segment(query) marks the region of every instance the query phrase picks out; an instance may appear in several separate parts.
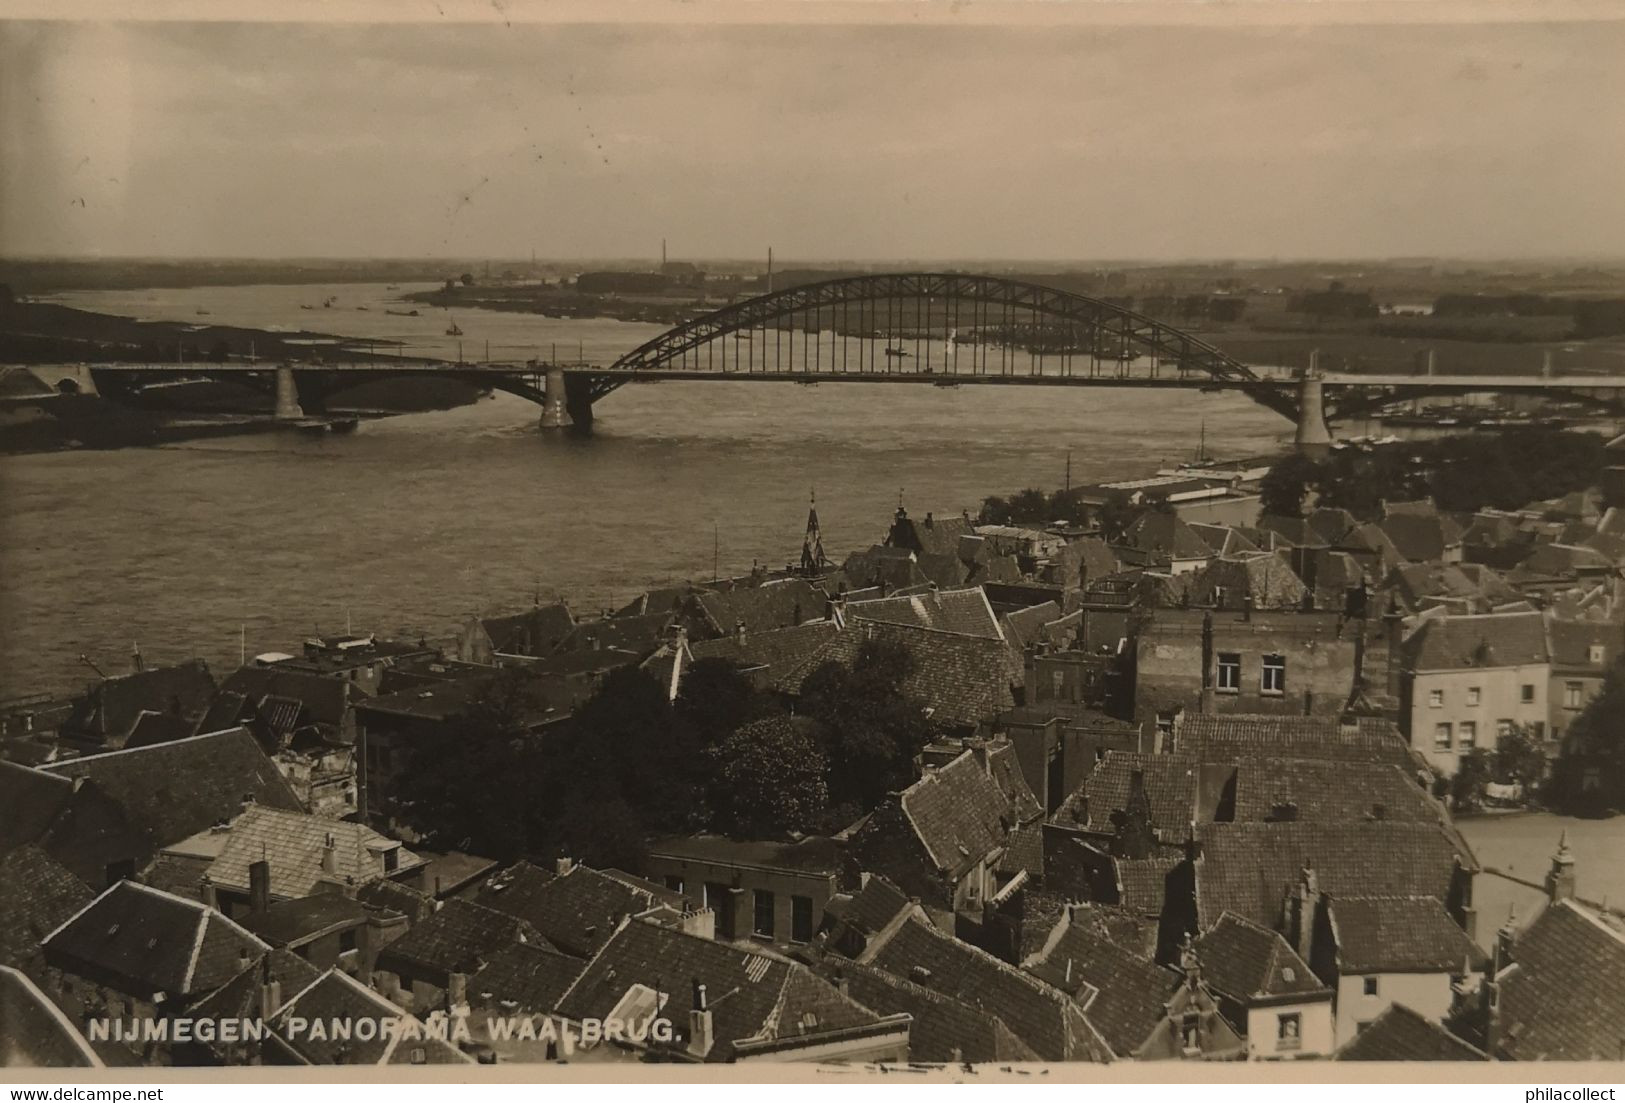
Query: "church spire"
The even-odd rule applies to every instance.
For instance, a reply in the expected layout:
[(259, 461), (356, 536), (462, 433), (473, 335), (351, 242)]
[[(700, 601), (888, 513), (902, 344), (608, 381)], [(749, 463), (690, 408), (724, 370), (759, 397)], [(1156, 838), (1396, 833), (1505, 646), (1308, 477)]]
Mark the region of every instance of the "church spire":
[(820, 527), (816, 507), (816, 498), (815, 491), (811, 491), (807, 526), (801, 560), (801, 569), (804, 574), (820, 574), (827, 568), (828, 562), (822, 544)]

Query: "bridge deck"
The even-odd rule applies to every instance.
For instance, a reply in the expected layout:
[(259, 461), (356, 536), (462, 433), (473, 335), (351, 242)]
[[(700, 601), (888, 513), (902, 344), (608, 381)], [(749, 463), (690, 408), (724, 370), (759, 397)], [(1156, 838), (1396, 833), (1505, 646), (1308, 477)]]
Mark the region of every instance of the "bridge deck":
[[(1125, 369), (1106, 361), (1092, 370), (1084, 363), (1062, 372), (1054, 363), (1039, 371), (984, 372), (925, 370), (909, 367), (861, 370), (729, 370), (669, 368), (629, 369), (589, 363), (417, 362), (294, 362), (289, 364), (236, 362), (179, 364), (126, 362), (85, 365), (95, 371), (168, 374), (201, 374), (264, 373), (286, 365), (296, 371), (392, 375), (411, 374), (448, 374), (464, 376), (533, 377), (557, 368), (567, 375), (585, 375), (628, 382), (723, 380), (771, 382), (874, 382), (954, 384), (1071, 385), (1249, 390), (1294, 387), (1301, 381), (1293, 369), (1270, 366), (1253, 366), (1257, 379), (1218, 378), (1199, 372), (1132, 364)], [(1322, 373), (1321, 382), (1327, 389), (1378, 388), (1452, 392), (1467, 390), (1521, 391), (1625, 391), (1625, 375), (1581, 374), (1553, 375), (1438, 375)]]

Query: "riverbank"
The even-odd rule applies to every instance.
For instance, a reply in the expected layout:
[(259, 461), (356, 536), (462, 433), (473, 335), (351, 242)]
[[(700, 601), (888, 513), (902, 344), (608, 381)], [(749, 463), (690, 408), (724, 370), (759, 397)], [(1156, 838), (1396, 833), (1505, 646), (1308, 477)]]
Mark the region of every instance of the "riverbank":
[[(119, 448), (266, 431), (275, 404), (271, 395), (243, 384), (198, 378), (146, 390), (136, 402), (114, 402), (97, 395), (84, 365), (121, 361), (175, 363), (177, 369), (245, 358), (306, 361), (323, 356), (374, 362), (399, 361), (400, 340), (354, 338), (306, 329), (269, 330), (214, 323), (136, 319), (49, 303), (0, 301), (0, 364), (16, 366), (0, 386), (0, 454), (47, 452), (80, 447)], [(336, 394), (328, 413), (372, 417), (450, 409), (476, 401), (483, 392), (464, 383), (445, 379), (410, 378), (370, 381)]]

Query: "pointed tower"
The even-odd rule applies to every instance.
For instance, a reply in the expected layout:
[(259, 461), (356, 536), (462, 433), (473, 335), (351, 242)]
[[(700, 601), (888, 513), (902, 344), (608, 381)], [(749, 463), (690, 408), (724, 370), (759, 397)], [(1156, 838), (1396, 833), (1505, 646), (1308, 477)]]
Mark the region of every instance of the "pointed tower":
[(815, 492), (811, 492), (809, 512), (801, 559), (801, 570), (803, 574), (812, 575), (822, 574), (827, 568), (829, 564), (822, 545), (819, 521), (817, 513)]
[(1550, 902), (1554, 904), (1560, 901), (1574, 898), (1576, 893), (1575, 858), (1567, 842), (1566, 827), (1562, 833), (1557, 851), (1552, 856), (1551, 865), (1545, 880), (1545, 884)]

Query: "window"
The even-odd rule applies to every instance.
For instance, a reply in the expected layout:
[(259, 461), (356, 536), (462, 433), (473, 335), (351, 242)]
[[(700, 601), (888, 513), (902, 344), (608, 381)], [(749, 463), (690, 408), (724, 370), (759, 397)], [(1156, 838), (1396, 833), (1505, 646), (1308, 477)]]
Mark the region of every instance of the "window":
[(1576, 710), (1582, 707), (1584, 687), (1583, 683), (1575, 681), (1565, 682), (1564, 693), (1564, 705), (1566, 709)]
[(805, 943), (811, 941), (813, 930), (813, 902), (810, 897), (795, 895), (792, 898), (792, 927), (791, 938), (792, 942)]
[(1281, 695), (1285, 693), (1286, 665), (1285, 657), (1281, 655), (1266, 655), (1262, 657), (1261, 680), (1261, 693), (1268, 695)]
[(1588, 660), (1591, 665), (1600, 665), (1604, 663), (1605, 659), (1605, 649), (1603, 645), (1599, 644), (1591, 644), (1588, 649)]
[(1434, 689), (1429, 691), (1428, 696), (1428, 703), (1430, 708), (1439, 708), (1443, 706), (1443, 691), (1440, 689)]
[(1513, 722), (1508, 719), (1501, 719), (1497, 721), (1497, 737), (1503, 737), (1513, 734), (1514, 727)]
[(1452, 725), (1448, 722), (1440, 722), (1435, 725), (1435, 732), (1434, 741), (1436, 750), (1450, 750), (1452, 745)]
[(1297, 1050), (1301, 1044), (1301, 1013), (1289, 1013), (1278, 1015), (1277, 1046), (1278, 1050)]
[(1241, 681), (1241, 662), (1240, 655), (1235, 653), (1220, 653), (1217, 657), (1217, 678), (1216, 687), (1219, 692), (1232, 693), (1239, 693)]
[(1481, 696), (1481, 692), (1480, 687), (1469, 687), (1466, 694), (1466, 704), (1469, 706), (1476, 706), (1480, 704)]
[(1378, 996), (1378, 978), (1373, 976), (1368, 976), (1363, 978), (1363, 992), (1365, 996)]
[(772, 939), (774, 933), (774, 913), (775, 907), (774, 894), (770, 891), (758, 889), (754, 891), (754, 915), (753, 930), (756, 935)]
[(664, 879), (665, 886), (669, 889), (680, 894), (684, 892), (684, 882), (682, 877), (675, 875), (666, 875)]
[(1460, 723), (1458, 745), (1464, 751), (1470, 749), (1476, 745), (1476, 721), (1464, 721)]
[(1536, 699), (1536, 693), (1534, 684), (1523, 684), (1521, 688), (1521, 701), (1524, 703), (1534, 703)]

